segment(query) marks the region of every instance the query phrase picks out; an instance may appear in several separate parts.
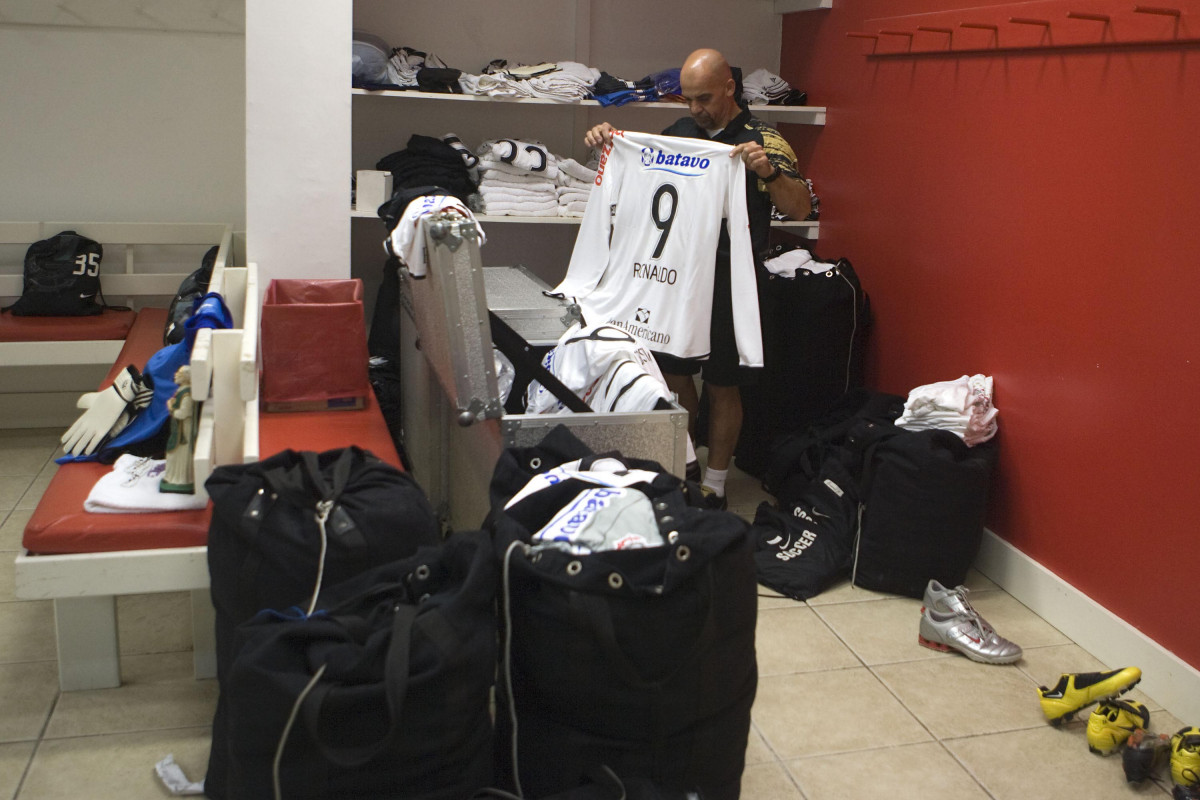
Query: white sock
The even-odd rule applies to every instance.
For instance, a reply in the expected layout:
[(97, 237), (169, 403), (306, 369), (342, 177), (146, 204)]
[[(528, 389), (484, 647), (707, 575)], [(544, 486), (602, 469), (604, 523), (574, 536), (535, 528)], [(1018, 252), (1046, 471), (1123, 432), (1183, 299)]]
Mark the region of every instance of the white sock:
[(725, 484), (728, 472), (728, 469), (722, 470), (717, 470), (710, 467), (706, 469), (703, 480), (702, 486), (711, 489), (717, 496), (724, 496), (725, 492)]

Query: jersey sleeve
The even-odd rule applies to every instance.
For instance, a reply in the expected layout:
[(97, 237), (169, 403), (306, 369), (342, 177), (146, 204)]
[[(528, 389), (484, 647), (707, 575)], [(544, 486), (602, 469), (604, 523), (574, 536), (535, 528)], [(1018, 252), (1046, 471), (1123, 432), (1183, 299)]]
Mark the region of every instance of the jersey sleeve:
[(739, 365), (749, 367), (762, 367), (764, 362), (756, 276), (746, 203), (745, 184), (747, 174), (739, 161), (732, 161), (725, 208), (730, 241), (730, 280), (735, 339), (739, 355)]
[(589, 294), (599, 283), (609, 264), (613, 219), (612, 206), (617, 196), (620, 171), (613, 157), (617, 147), (617, 139), (602, 153), (601, 168), (590, 194), (573, 248), (566, 275), (560, 284), (547, 292), (550, 296), (577, 298)]

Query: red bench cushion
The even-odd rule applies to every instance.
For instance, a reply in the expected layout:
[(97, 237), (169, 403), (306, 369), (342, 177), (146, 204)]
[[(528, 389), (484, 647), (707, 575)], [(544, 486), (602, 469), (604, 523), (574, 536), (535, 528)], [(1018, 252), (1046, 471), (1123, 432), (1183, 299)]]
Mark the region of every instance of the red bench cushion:
[[(100, 514), (83, 511), (83, 502), (97, 481), (110, 470), (112, 466), (88, 462), (61, 464), (24, 531), (23, 545), (31, 553), (50, 554), (104, 552), (206, 545), (212, 504), (203, 510), (141, 514)], [(362, 410), (260, 414), (260, 456), (264, 458), (286, 449), (321, 451), (355, 445), (372, 452), (385, 461), (400, 468), (401, 462), (375, 397), (371, 392)]]
[[(37, 342), (115, 340), (126, 338), (139, 313), (131, 310), (121, 311), (106, 309), (101, 314), (92, 316), (64, 317), (43, 317), (15, 316), (11, 313), (0, 314), (0, 342)], [(163, 319), (165, 325), (165, 309)]]

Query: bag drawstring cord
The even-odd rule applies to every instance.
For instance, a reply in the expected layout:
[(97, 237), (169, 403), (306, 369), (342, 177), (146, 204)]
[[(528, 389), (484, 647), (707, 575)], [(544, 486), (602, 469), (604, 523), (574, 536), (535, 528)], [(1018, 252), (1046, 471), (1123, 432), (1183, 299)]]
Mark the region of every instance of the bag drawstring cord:
[(326, 524), (334, 504), (334, 500), (317, 501), (315, 518), (319, 529), (320, 537), (320, 551), (316, 581), (311, 599), (307, 609), (306, 614), (310, 616), (314, 613), (322, 584), (326, 558), (328, 541)]
[(326, 670), (327, 664), (322, 664), (298, 696), (292, 708), (291, 712), (283, 729), (279, 743), (276, 749), (272, 767), (272, 773), (274, 796), (274, 800), (282, 800), (282, 794), (280, 776), (280, 770), (283, 753), (287, 739), (305, 699), (321, 678)]
[(511, 658), (512, 642), (511, 592), (510, 587), (510, 558), (516, 548), (524, 545), (519, 540), (511, 542), (505, 552), (503, 564), (502, 579), (505, 630), (503, 656), (504, 676), (508, 702), (511, 731), (511, 747), (512, 775), (517, 796), (524, 798), (520, 780), (518, 760), (518, 726), (512, 680), (512, 662)]

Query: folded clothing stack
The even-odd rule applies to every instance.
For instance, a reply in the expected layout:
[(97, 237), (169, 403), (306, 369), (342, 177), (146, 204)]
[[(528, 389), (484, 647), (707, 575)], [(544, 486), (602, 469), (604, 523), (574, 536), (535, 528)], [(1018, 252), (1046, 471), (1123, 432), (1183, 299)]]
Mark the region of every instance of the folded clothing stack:
[(741, 96), (744, 101), (751, 104), (788, 105), (806, 105), (807, 98), (806, 93), (795, 90), (783, 79), (765, 69), (758, 69), (751, 73), (743, 79)]
[(555, 182), (560, 173), (556, 157), (541, 143), (520, 141), (514, 139), (486, 140), (475, 150), (479, 160), (479, 192), (482, 197), (484, 214), (513, 216), (557, 217), (559, 205)]
[(601, 76), (600, 72), (579, 62), (565, 61), (532, 65), (512, 64), (504, 59), (496, 59), (489, 63), (480, 75), (462, 74), (457, 82), (464, 93), (509, 98), (538, 98), (567, 103), (579, 101), (590, 96), (594, 85)]
[(582, 217), (592, 188), (595, 184), (596, 170), (581, 164), (573, 159), (561, 157), (556, 157), (559, 172), (555, 182), (559, 215), (566, 217)]
[(996, 419), (998, 411), (993, 404), (993, 377), (977, 374), (952, 381), (939, 382), (917, 387), (910, 392), (902, 414), (896, 422), (896, 426), (910, 430), (946, 429), (960, 436), (969, 447), (991, 440), (997, 431), (998, 425)]

